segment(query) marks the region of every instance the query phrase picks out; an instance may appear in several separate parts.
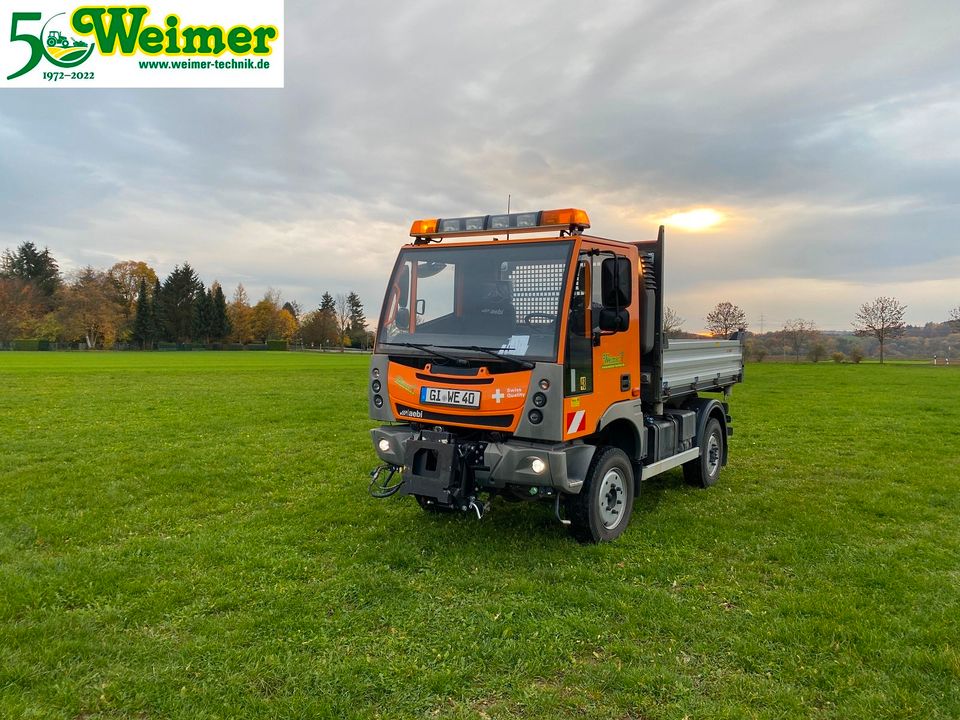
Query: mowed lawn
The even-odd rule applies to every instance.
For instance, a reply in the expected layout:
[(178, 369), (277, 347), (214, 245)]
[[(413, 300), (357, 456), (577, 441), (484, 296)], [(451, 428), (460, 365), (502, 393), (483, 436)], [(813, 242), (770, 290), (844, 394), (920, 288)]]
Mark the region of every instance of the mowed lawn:
[(562, 718), (960, 718), (960, 369), (912, 365), (751, 365), (732, 399), (735, 430), (730, 463), (717, 486), (705, 491), (685, 487), (678, 470), (645, 485), (626, 535), (609, 546), (578, 546), (554, 520), (551, 506), (496, 503), (485, 519), (426, 516), (410, 498), (378, 501), (366, 495), (367, 473), (375, 463), (367, 432), (367, 357), (252, 352), (135, 354), (0, 353), (0, 718)]

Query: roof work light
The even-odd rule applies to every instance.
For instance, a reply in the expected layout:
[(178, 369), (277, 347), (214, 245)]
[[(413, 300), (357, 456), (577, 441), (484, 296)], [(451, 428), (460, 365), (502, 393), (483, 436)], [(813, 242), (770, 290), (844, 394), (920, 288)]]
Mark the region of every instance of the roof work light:
[(591, 226), (589, 218), (585, 210), (570, 208), (552, 210), (454, 218), (442, 218), (415, 220), (410, 229), (411, 238), (438, 238), (460, 235), (474, 235), (519, 232), (536, 232), (557, 229), (564, 229), (580, 231)]

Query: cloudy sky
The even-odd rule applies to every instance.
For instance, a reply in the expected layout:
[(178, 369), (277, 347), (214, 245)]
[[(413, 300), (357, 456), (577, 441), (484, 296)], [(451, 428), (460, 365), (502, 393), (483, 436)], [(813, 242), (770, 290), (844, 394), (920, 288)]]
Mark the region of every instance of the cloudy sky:
[(144, 259), (162, 274), (187, 259), (207, 282), (217, 279), (229, 290), (241, 281), (255, 297), (271, 286), (310, 309), (324, 292), (358, 291), (375, 317), (390, 267), (413, 218), (503, 212), (510, 192), (514, 211), (575, 206), (589, 211), (595, 233), (620, 239), (649, 239), (664, 218), (699, 208), (712, 208), (723, 220), (704, 232), (668, 226), (667, 302), (696, 330), (713, 304), (726, 299), (745, 307), (753, 329), (774, 329), (789, 318), (804, 317), (827, 329), (846, 329), (858, 304), (877, 295), (895, 295), (908, 305), (908, 321), (942, 320), (960, 300), (960, 6), (955, 0), (886, 2), (881, 0), (673, 2), (438, 2), (313, 2), (286, 0), (286, 86), (284, 90), (100, 91), (3, 90), (0, 102), (0, 249), (28, 239), (50, 247), (65, 269)]

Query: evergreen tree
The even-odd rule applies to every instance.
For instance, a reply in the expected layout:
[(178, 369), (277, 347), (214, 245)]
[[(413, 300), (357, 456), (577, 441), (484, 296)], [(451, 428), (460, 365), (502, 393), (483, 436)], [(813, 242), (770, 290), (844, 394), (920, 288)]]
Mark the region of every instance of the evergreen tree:
[(155, 344), (162, 340), (164, 335), (164, 326), (162, 312), (162, 288), (159, 279), (154, 282), (154, 287), (150, 305), (150, 318), (148, 343), (151, 350)]
[(319, 315), (319, 322), (321, 329), (322, 345), (339, 345), (336, 311), (336, 302), (333, 296), (327, 291), (322, 296), (318, 311)]
[(365, 347), (367, 342), (366, 321), (362, 304), (358, 295), (354, 292), (350, 292), (347, 297), (347, 301), (349, 308), (349, 326), (348, 333), (351, 341), (351, 345), (355, 347)]
[(132, 333), (132, 338), (142, 351), (145, 347), (152, 339), (153, 332), (152, 327), (152, 314), (151, 303), (148, 296), (145, 281), (141, 280), (139, 286), (135, 309), (135, 316)]
[(193, 332), (192, 337), (203, 344), (207, 344), (212, 333), (213, 309), (213, 302), (211, 293), (205, 289), (202, 283), (200, 283), (195, 297), (193, 308), (194, 312), (193, 319)]
[(227, 311), (227, 306), (224, 294), (222, 288), (217, 282), (213, 284), (211, 335), (214, 340), (220, 342), (224, 341), (231, 332), (231, 325)]
[(161, 303), (165, 337), (176, 342), (190, 342), (194, 327), (194, 305), (203, 286), (191, 266), (186, 262), (181, 266), (177, 265), (163, 283), (161, 293)]
[(6, 249), (0, 257), (0, 277), (20, 279), (33, 283), (48, 299), (63, 285), (58, 265), (47, 247), (41, 252), (33, 242), (27, 241), (18, 246), (16, 253)]

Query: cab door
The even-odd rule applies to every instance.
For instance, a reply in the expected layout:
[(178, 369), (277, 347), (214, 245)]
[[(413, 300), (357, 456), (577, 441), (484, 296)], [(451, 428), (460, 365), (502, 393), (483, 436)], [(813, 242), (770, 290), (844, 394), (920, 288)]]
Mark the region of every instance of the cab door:
[(585, 242), (578, 259), (568, 316), (564, 373), (564, 440), (589, 435), (596, 431), (598, 421), (611, 404), (633, 398), (633, 388), (639, 385), (639, 354), (635, 284), (636, 253), (630, 254), (629, 250), (599, 246), (590, 247)]

